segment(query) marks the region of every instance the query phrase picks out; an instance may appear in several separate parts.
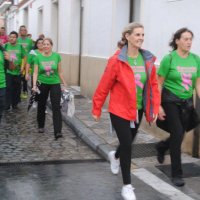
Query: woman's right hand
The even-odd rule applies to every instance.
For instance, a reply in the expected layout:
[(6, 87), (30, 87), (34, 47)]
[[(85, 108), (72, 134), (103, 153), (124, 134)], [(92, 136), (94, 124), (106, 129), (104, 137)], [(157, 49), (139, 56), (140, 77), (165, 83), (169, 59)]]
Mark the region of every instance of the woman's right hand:
[(35, 84), (32, 88), (32, 91), (35, 92), (37, 91), (37, 88)]
[(159, 109), (158, 119), (163, 120), (165, 120), (166, 115), (164, 109), (163, 110), (162, 106), (160, 106)]
[(99, 121), (100, 119), (100, 117), (95, 115), (92, 115), (95, 121)]

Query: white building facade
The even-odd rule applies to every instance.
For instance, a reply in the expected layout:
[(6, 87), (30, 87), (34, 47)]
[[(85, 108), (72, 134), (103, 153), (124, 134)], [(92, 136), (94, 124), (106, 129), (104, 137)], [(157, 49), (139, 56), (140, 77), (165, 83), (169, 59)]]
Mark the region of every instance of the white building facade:
[(6, 14), (6, 24), (8, 32), (14, 30), (18, 30), (20, 25), (27, 25), (28, 32), (32, 34), (33, 39), (37, 39), (38, 35), (42, 33), (47, 37), (53, 38), (54, 44), (54, 50), (58, 51), (62, 56), (63, 60), (63, 68), (65, 73), (65, 77), (69, 85), (80, 85), (83, 94), (91, 97), (102, 74), (109, 56), (113, 54), (116, 48), (117, 41), (120, 40), (121, 34), (123, 27), (131, 21), (138, 21), (144, 24), (145, 30), (145, 41), (143, 47), (153, 52), (157, 57), (159, 62), (164, 55), (169, 51), (168, 43), (173, 33), (178, 29), (185, 26), (189, 28), (193, 31), (195, 36), (192, 50), (198, 54), (200, 51), (200, 27), (197, 22), (200, 17), (200, 13), (198, 9), (200, 6), (200, 0), (100, 0), (23, 0), (19, 1), (15, 0), (15, 4), (20, 6), (13, 6)]

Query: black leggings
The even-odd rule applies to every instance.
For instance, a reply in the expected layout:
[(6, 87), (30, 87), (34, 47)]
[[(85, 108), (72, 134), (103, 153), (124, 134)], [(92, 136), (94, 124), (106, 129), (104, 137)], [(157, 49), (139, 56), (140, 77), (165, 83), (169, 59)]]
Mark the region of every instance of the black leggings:
[(159, 143), (159, 147), (161, 151), (165, 151), (169, 149), (170, 149), (171, 165), (171, 173), (172, 177), (181, 177), (182, 175), (181, 156), (181, 146), (184, 136), (185, 130), (183, 124), (181, 120), (181, 110), (180, 106), (174, 103), (165, 103), (162, 105), (165, 111), (166, 115), (167, 122), (170, 132), (170, 137), (165, 140), (166, 141), (162, 141)]
[(61, 89), (60, 84), (51, 84), (53, 85), (47, 84), (41, 84), (39, 87), (40, 93), (38, 96), (39, 99), (38, 104), (37, 115), (38, 127), (40, 128), (44, 128), (45, 124), (45, 117), (46, 103), (50, 92), (50, 97), (52, 108), (53, 116), (54, 134), (61, 133), (62, 127), (61, 107), (60, 105), (61, 93)]
[(130, 184), (131, 182), (131, 176), (130, 172), (131, 162), (131, 157), (132, 143), (136, 135), (142, 118), (143, 112), (143, 110), (139, 110), (138, 114), (139, 116), (139, 124), (135, 124), (135, 128), (130, 128), (130, 121), (117, 116), (111, 113), (110, 114), (111, 121), (113, 126), (115, 130), (119, 141), (119, 145), (116, 151), (115, 157), (118, 158), (120, 158), (120, 162), (123, 180), (123, 183), (126, 184)]

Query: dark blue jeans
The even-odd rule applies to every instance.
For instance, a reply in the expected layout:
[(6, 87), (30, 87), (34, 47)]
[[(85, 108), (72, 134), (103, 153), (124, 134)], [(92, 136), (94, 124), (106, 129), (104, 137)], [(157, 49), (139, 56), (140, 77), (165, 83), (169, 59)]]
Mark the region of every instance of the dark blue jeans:
[(57, 133), (61, 133), (62, 127), (61, 107), (60, 105), (61, 95), (61, 89), (60, 84), (51, 84), (53, 85), (47, 84), (41, 84), (39, 87), (40, 93), (38, 96), (38, 105), (37, 114), (38, 128), (44, 128), (45, 124), (45, 117), (46, 103), (49, 95), (50, 93), (50, 98), (52, 107), (53, 117), (54, 133), (57, 134)]
[(8, 108), (12, 105), (13, 106), (18, 106), (16, 105), (20, 102), (20, 98), (21, 82), (21, 76), (19, 75), (12, 75), (7, 73), (6, 76), (6, 82), (7, 86), (6, 91), (6, 108)]
[(1, 120), (5, 106), (5, 102), (6, 92), (6, 88), (0, 88), (0, 123), (1, 121)]

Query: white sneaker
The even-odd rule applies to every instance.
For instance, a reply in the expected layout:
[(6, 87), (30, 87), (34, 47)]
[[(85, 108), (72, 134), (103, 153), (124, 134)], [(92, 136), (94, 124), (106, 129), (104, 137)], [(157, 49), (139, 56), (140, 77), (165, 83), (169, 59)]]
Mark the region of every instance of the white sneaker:
[(121, 194), (124, 200), (136, 200), (136, 195), (135, 197), (134, 189), (131, 184), (127, 184), (129, 185), (124, 185), (122, 188)]
[(33, 103), (32, 107), (35, 108), (37, 108), (37, 102), (33, 102)]
[(110, 153), (109, 151), (108, 157), (110, 161), (110, 165), (111, 171), (113, 174), (118, 174), (119, 172), (120, 164), (119, 159), (116, 159), (115, 156), (115, 151), (111, 151)]

